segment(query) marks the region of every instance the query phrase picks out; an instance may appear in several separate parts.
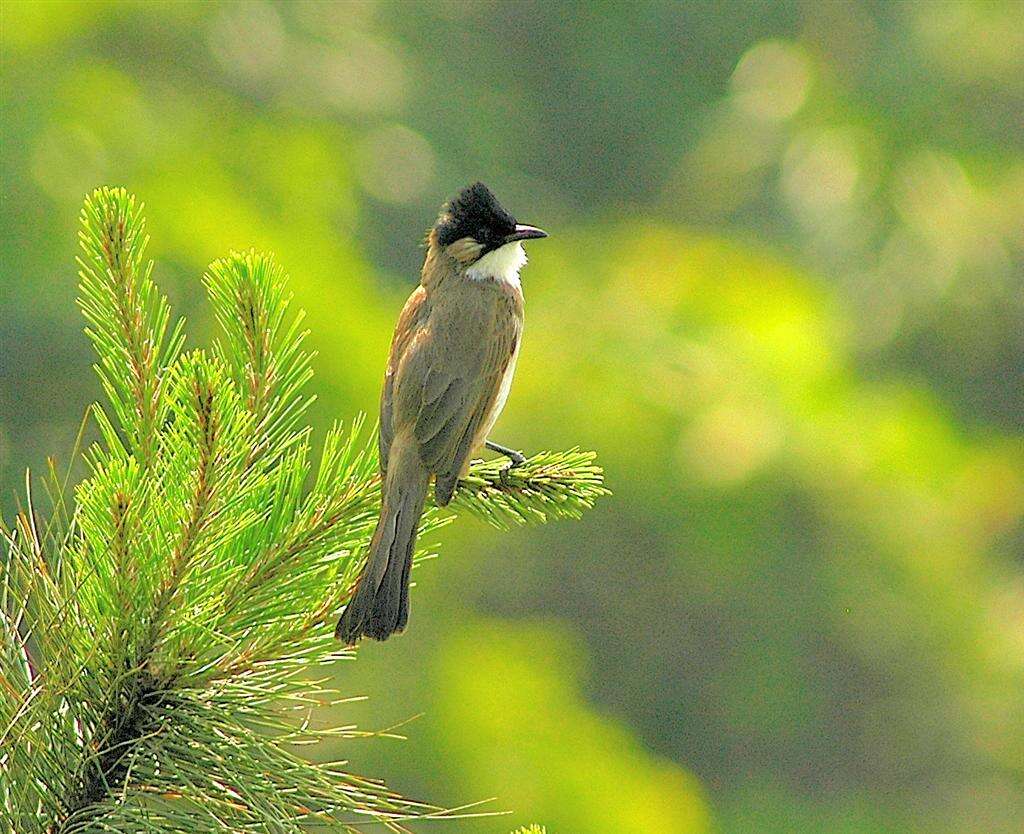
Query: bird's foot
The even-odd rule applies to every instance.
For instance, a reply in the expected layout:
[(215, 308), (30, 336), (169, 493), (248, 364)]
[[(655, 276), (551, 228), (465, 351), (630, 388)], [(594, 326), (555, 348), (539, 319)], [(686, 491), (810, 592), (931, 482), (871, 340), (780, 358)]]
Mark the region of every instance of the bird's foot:
[(517, 467), (522, 465), (526, 462), (526, 458), (521, 452), (490, 441), (485, 441), (485, 447), (506, 457), (509, 461), (499, 472), (499, 477), (500, 481), (504, 486), (508, 486), (510, 482), (509, 475), (512, 470)]

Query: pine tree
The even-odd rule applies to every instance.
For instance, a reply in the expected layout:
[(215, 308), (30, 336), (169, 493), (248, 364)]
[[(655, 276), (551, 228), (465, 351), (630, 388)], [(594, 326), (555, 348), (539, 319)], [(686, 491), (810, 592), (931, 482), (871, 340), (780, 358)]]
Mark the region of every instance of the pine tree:
[[(362, 565), (381, 496), (374, 443), (361, 418), (330, 428), (314, 465), (310, 430), (305, 421), (312, 360), (300, 314), (292, 311), (284, 273), (271, 256), (249, 251), (212, 263), (203, 281), (222, 333), (210, 349), (184, 351), (184, 329), (153, 280), (141, 207), (125, 190), (103, 188), (87, 198), (81, 219), (80, 300), (106, 400), (90, 410), (100, 439), (83, 453), (88, 473), (69, 497), (52, 464), (47, 482), (50, 500), (45, 519), (28, 482), (24, 508), (3, 532), (7, 547), (0, 585), (0, 826), (17, 834), (91, 832), (220, 832), (355, 830), (362, 820), (400, 831), (405, 820), (446, 815), (441, 809), (402, 798), (378, 783), (301, 757), (301, 745), (361, 735), (349, 728), (316, 729), (307, 719), (313, 709), (341, 698), (324, 683), (324, 666), (355, 653), (335, 643), (331, 631)], [(538, 454), (504, 477), (499, 462), (475, 462), (451, 507), (501, 526), (578, 516), (605, 492), (592, 452), (573, 451)], [(422, 522), (426, 533), (452, 517), (432, 508)]]

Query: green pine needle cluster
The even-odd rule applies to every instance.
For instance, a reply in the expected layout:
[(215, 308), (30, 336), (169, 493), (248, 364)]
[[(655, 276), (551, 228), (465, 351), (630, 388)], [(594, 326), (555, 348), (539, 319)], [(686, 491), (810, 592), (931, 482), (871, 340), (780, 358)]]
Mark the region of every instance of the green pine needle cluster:
[[(100, 189), (87, 198), (81, 218), (80, 299), (107, 402), (91, 409), (100, 440), (83, 453), (89, 472), (67, 501), (65, 485), (51, 466), (45, 519), (28, 481), (25, 508), (3, 532), (7, 550), (0, 577), (0, 830), (28, 834), (87, 832), (298, 832), (314, 828), (355, 831), (362, 821), (400, 832), (406, 819), (449, 816), (453, 813), (401, 798), (379, 783), (347, 773), (341, 763), (313, 764), (300, 755), (302, 744), (367, 735), (348, 727), (315, 728), (308, 717), (341, 697), (324, 684), (326, 665), (355, 654), (332, 640), (333, 626), (358, 576), (380, 504), (375, 446), (361, 419), (330, 429), (314, 461), (310, 428), (305, 424), (312, 355), (305, 347), (301, 313), (292, 312), (282, 269), (268, 256), (249, 251), (212, 263), (203, 281), (222, 333), (210, 349), (184, 350), (184, 329), (153, 280), (141, 207), (124, 189)], [(500, 525), (576, 516), (606, 492), (592, 453), (542, 453), (506, 475), (499, 462), (475, 463), (452, 507)], [(450, 518), (434, 508), (423, 519), (426, 532)]]

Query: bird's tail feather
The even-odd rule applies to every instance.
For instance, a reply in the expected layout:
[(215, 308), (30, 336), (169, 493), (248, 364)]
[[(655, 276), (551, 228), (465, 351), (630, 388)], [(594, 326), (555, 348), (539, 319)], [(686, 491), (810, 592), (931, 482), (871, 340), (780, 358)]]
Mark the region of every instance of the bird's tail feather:
[(388, 472), (385, 477), (381, 515), (372, 539), (367, 562), (356, 589), (337, 625), (335, 636), (347, 645), (354, 644), (364, 635), (377, 640), (386, 640), (391, 634), (403, 631), (408, 621), (409, 609), (409, 578), (419, 521), (423, 512), (430, 476), (420, 460), (415, 444), (401, 444), (396, 440), (389, 456)]

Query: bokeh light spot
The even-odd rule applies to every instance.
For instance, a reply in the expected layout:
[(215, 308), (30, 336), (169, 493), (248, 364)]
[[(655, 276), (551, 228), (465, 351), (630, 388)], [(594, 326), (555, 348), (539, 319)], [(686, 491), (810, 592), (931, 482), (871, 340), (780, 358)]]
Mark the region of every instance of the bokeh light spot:
[(435, 155), (428, 141), (420, 134), (402, 125), (392, 124), (372, 131), (362, 138), (356, 150), (358, 165), (356, 171), (360, 184), (369, 195), (382, 202), (397, 204), (409, 204), (417, 202), (434, 180), (436, 167)]
[(267, 2), (250, 2), (226, 4), (210, 26), (208, 40), (212, 54), (230, 74), (250, 82), (266, 79), (274, 74), (283, 60), (286, 48), (285, 31), (278, 11)]
[(748, 479), (768, 462), (781, 443), (781, 429), (776, 419), (764, 408), (753, 404), (726, 403), (701, 414), (684, 435), (681, 446), (682, 460), (684, 467), (706, 483), (721, 486), (738, 483)]
[(782, 188), (787, 198), (798, 214), (813, 216), (816, 212), (829, 211), (849, 202), (853, 198), (858, 181), (859, 171), (856, 146), (851, 137), (840, 129), (826, 129), (807, 134), (798, 135), (789, 145), (782, 161)]
[(765, 41), (755, 45), (742, 56), (732, 77), (732, 84), (736, 106), (748, 115), (768, 121), (780, 121), (790, 118), (798, 112), (805, 102), (812, 79), (812, 67), (804, 50), (796, 44), (782, 41)]

